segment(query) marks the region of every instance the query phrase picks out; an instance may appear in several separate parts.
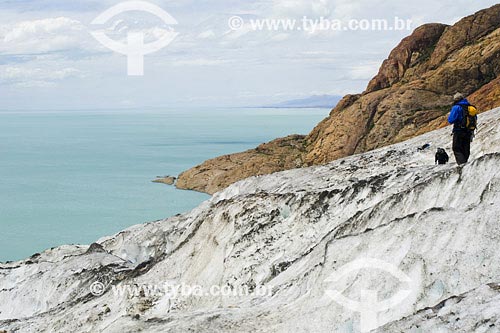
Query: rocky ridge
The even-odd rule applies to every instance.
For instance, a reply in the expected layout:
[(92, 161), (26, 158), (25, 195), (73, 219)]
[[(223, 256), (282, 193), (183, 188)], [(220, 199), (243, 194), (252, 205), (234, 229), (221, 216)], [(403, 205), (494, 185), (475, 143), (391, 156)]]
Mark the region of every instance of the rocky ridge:
[(381, 66), (379, 72), (369, 83), (366, 91), (361, 94), (345, 96), (332, 112), (305, 137), (296, 135), (266, 143), (253, 150), (212, 159), (181, 174), (177, 184), (177, 188), (194, 190), (213, 194), (235, 182), (251, 176), (260, 175), (306, 166), (319, 165), (344, 157), (400, 142), (433, 130), (446, 126), (446, 116), (452, 103), (452, 97), (458, 90), (470, 97), (471, 102), (479, 106), (481, 111), (500, 106), (500, 91), (498, 78), (500, 71), (500, 4), (462, 19), (452, 27), (442, 24), (427, 24), (418, 28), (395, 48)]

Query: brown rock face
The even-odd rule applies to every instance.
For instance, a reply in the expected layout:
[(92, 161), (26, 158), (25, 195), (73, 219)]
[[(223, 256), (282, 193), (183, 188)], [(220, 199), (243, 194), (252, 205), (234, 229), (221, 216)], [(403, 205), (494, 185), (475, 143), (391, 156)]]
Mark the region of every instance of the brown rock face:
[(429, 59), (433, 51), (434, 47), (441, 37), (447, 26), (443, 24), (426, 24), (416, 29), (411, 36), (404, 38), (398, 46), (390, 53), (389, 58), (384, 61), (377, 76), (370, 81), (366, 92), (370, 92), (382, 89), (387, 88), (402, 80), (408, 68), (415, 68), (417, 64)]
[(176, 187), (210, 193), (218, 191), (237, 181), (251, 176), (266, 174), (309, 165), (323, 164), (339, 158), (396, 143), (447, 125), (446, 118), (451, 106), (453, 94), (459, 91), (470, 97), (472, 103), (484, 111), (500, 105), (500, 4), (463, 19), (453, 26), (438, 24), (426, 24), (416, 29), (412, 35), (402, 40), (383, 63), (378, 74), (371, 80), (364, 94), (345, 96), (329, 116), (316, 126), (307, 137), (294, 136), (276, 140), (247, 152), (220, 157), (206, 162), (180, 175)]
[(469, 101), (481, 110), (489, 110), (500, 106), (500, 76), (469, 96)]
[(254, 176), (268, 174), (275, 172), (296, 168), (303, 166), (303, 157), (305, 153), (305, 137), (298, 135), (292, 135), (285, 138), (280, 138), (268, 143), (263, 144), (256, 148), (245, 152), (219, 157), (205, 162), (201, 165), (191, 169), (181, 174), (176, 184), (176, 188), (193, 190), (212, 194), (239, 180)]
[(500, 18), (499, 9), (500, 5), (496, 5), (492, 7), (478, 12), (461, 20), (453, 26), (448, 28), (438, 42), (434, 51), (430, 63), (430, 68), (435, 68), (439, 66), (456, 51), (467, 45), (474, 43), (500, 27)]

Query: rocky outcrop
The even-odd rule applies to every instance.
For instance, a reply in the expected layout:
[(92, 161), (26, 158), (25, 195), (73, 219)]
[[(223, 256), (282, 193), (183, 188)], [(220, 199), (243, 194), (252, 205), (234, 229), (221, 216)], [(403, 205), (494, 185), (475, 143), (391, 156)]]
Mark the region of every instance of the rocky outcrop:
[(168, 185), (174, 185), (176, 181), (176, 177), (170, 176), (166, 176), (162, 177), (158, 177), (154, 180), (151, 182), (158, 183)]
[(305, 152), (305, 136), (293, 135), (285, 138), (281, 138), (265, 144), (261, 145), (255, 149), (240, 153), (230, 155), (226, 155), (215, 159), (209, 160), (200, 165), (185, 172), (180, 175), (176, 185), (179, 188), (192, 190), (209, 193), (214, 193), (228, 186), (238, 180), (253, 176), (269, 174), (275, 172), (301, 167), (304, 163), (303, 159)]
[[(377, 332), (497, 332), (499, 323), (500, 233), (498, 218), (500, 211), (500, 109), (483, 114), (484, 125), (478, 131), (469, 164), (460, 167), (453, 163), (441, 166), (434, 166), (434, 150), (416, 151), (425, 143), (450, 150), (449, 129), (441, 129), (399, 144), (317, 166), (246, 179), (218, 193), (191, 212), (160, 221), (136, 226), (88, 246), (65, 246), (51, 249), (20, 262), (0, 264), (0, 328), (9, 332), (263, 332), (361, 332), (363, 320), (358, 310), (375, 312)], [(355, 309), (352, 305), (362, 301), (363, 290), (372, 291), (381, 303), (404, 291), (403, 297), (395, 304), (387, 302)], [(339, 293), (352, 302), (344, 303)]]
[[(302, 166), (323, 164), (344, 157), (403, 141), (446, 125), (446, 116), (452, 103), (452, 95), (458, 91), (468, 95), (483, 110), (500, 105), (498, 82), (500, 67), (500, 5), (496, 5), (463, 19), (453, 26), (438, 24), (427, 24), (418, 28), (395, 48), (383, 63), (378, 74), (369, 83), (366, 91), (359, 95), (347, 95), (337, 106), (306, 138), (286, 151), (292, 157), (284, 163), (281, 149), (275, 156), (272, 149), (264, 156), (254, 149), (243, 153), (216, 158), (180, 175), (177, 187), (211, 193), (218, 191), (237, 181), (252, 175), (259, 175)], [(273, 147), (280, 140), (267, 144)]]
[(448, 26), (443, 24), (426, 24), (416, 29), (411, 36), (404, 38), (398, 46), (390, 53), (389, 58), (384, 61), (376, 77), (372, 79), (368, 85), (366, 92), (371, 92), (382, 89), (388, 88), (403, 79), (408, 69), (415, 68), (417, 64), (422, 63), (425, 59), (429, 59), (433, 52), (435, 46), (440, 39), (443, 33)]

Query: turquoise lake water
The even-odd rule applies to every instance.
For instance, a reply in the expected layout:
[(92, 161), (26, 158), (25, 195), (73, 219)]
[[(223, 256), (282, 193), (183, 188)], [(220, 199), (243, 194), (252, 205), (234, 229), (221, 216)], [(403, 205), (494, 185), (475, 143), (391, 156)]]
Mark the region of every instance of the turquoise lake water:
[(175, 175), (212, 157), (245, 150), (280, 136), (308, 133), (330, 111), (323, 109), (186, 109), (164, 110), (157, 110), (0, 112), (0, 261), (18, 260), (52, 247), (64, 244), (89, 244), (104, 236), (111, 235), (132, 225), (161, 219), (190, 210), (209, 198), (209, 195), (188, 191), (181, 191), (167, 185), (150, 183), (156, 176)]

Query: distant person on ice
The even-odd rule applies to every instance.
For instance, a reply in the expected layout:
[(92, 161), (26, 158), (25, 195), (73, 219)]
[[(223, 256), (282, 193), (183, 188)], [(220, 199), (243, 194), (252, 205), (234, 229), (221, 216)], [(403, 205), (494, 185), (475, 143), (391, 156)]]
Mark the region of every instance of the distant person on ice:
[(467, 99), (460, 93), (454, 94), (454, 104), (451, 110), (448, 120), (449, 123), (454, 125), (453, 130), (453, 150), (457, 164), (461, 165), (468, 162), (470, 155), (470, 149), (471, 145), (477, 125), (477, 109), (469, 103)]

